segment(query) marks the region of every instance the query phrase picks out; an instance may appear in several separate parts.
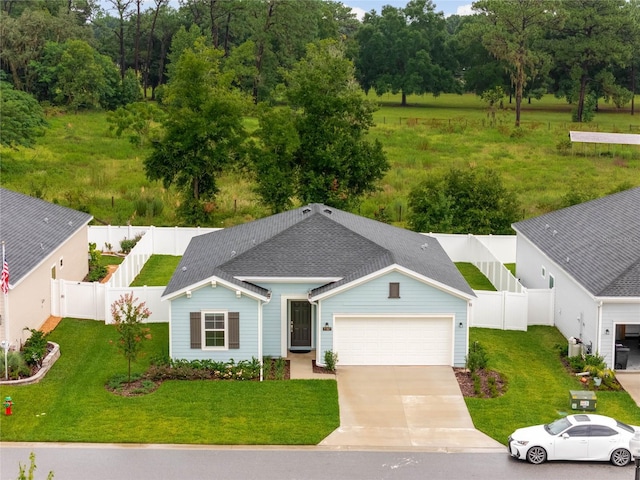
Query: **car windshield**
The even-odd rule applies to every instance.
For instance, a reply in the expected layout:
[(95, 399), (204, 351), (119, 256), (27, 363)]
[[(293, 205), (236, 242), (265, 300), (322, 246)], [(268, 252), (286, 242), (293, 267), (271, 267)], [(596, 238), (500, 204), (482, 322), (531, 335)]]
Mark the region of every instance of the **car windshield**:
[(556, 435), (560, 433), (572, 425), (566, 418), (560, 418), (551, 423), (544, 425), (545, 431), (552, 435)]

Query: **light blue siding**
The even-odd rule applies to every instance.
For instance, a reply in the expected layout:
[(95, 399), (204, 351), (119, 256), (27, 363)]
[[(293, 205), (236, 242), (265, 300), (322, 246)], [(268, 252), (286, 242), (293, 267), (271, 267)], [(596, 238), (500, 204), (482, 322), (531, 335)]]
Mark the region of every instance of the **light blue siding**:
[[(385, 275), (331, 297), (321, 300), (321, 326), (327, 324), (332, 328), (334, 315), (347, 314), (426, 314), (454, 316), (455, 331), (454, 346), (454, 366), (464, 366), (467, 346), (467, 300), (427, 285), (400, 272), (391, 272)], [(332, 350), (333, 342), (333, 331), (321, 331), (321, 351), (318, 358), (323, 359), (325, 350)], [(392, 281), (400, 283), (400, 299), (389, 299), (389, 285)], [(456, 327), (462, 321), (463, 328)]]
[[(234, 291), (219, 285), (215, 288), (205, 287), (193, 291), (190, 299), (184, 295), (171, 301), (171, 316), (170, 331), (172, 346), (171, 356), (175, 359), (211, 359), (217, 361), (226, 361), (232, 358), (236, 361), (258, 358), (258, 317), (259, 301), (243, 295), (238, 299)], [(240, 336), (240, 348), (224, 350), (206, 350), (190, 348), (190, 312), (198, 312), (204, 310), (219, 310), (231, 312), (239, 312)]]

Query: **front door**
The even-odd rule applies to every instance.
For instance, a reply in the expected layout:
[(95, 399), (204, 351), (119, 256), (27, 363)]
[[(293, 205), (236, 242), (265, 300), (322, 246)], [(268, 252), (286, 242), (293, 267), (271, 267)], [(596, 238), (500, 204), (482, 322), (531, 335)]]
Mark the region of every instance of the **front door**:
[(301, 349), (310, 349), (311, 345), (311, 304), (307, 301), (291, 301), (290, 306), (290, 345), (292, 350)]

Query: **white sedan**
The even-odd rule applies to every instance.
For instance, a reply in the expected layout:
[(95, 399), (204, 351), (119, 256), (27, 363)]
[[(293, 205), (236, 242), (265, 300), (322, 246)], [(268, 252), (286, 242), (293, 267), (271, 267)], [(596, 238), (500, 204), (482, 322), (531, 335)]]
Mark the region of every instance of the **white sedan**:
[(609, 417), (593, 414), (577, 414), (564, 417), (545, 425), (539, 425), (518, 429), (509, 437), (508, 442), (509, 453), (516, 458), (526, 460), (533, 464), (539, 464), (549, 460), (565, 460), (608, 461), (617, 466), (624, 466), (630, 463), (633, 457), (630, 452), (629, 442), (633, 436), (636, 429), (640, 428), (628, 425)]

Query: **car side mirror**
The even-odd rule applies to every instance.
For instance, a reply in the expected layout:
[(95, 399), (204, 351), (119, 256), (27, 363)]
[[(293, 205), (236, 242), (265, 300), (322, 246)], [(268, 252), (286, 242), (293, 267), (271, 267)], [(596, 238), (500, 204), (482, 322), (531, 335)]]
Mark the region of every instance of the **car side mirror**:
[(562, 436), (562, 438), (567, 439), (571, 437), (567, 434), (569, 433), (564, 432), (566, 433), (564, 433), (560, 436)]

